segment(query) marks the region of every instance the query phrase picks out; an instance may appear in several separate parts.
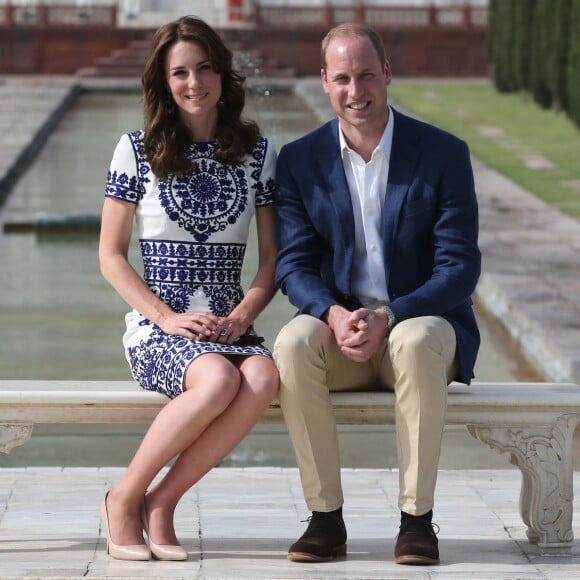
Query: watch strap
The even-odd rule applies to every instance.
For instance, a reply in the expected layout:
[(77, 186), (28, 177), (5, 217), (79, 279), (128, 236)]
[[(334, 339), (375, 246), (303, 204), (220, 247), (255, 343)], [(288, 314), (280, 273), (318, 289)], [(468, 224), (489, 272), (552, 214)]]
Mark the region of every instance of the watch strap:
[(386, 305), (382, 307), (382, 309), (387, 317), (387, 326), (389, 331), (391, 331), (395, 325), (396, 323), (396, 319), (394, 314), (391, 309), (388, 305)]

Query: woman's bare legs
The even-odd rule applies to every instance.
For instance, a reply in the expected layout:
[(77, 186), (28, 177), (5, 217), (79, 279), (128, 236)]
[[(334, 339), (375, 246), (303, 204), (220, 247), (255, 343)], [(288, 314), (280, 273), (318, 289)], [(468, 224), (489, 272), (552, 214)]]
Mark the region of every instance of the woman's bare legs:
[(189, 366), (185, 379), (185, 391), (162, 409), (151, 425), (122, 479), (109, 493), (107, 499), (107, 507), (111, 539), (120, 546), (143, 544), (143, 537), (140, 512), (145, 492), (153, 479), (168, 462), (197, 440), (215, 418), (224, 412), (236, 397), (241, 386), (241, 377), (238, 368), (226, 358), (217, 354), (206, 354), (196, 360)]
[(177, 543), (173, 523), (174, 510), (180, 498), (187, 491), (232, 450), (254, 426), (277, 393), (279, 380), (276, 368), (272, 360), (259, 355), (237, 359), (241, 383), (237, 394), (226, 410), (217, 417), (190, 446), (181, 453), (163, 480), (147, 493), (147, 508), (150, 533), (156, 543), (163, 545), (173, 545)]

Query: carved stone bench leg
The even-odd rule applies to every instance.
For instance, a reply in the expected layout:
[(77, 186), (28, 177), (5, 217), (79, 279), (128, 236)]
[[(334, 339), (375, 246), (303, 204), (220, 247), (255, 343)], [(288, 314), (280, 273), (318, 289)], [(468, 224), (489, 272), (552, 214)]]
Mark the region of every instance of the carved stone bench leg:
[(530, 542), (538, 545), (542, 553), (569, 553), (573, 540), (572, 520), (573, 512), (573, 480), (572, 447), (574, 430), (580, 419), (578, 415), (561, 415), (553, 425), (539, 426), (503, 426), (493, 427), (478, 425), (468, 425), (469, 434), (494, 449), (510, 454), (510, 462), (519, 468), (522, 474), (522, 484), (520, 496), (520, 510), (523, 521), (527, 528), (527, 536)]
[(12, 449), (25, 443), (30, 439), (33, 431), (33, 424), (17, 423), (19, 424), (0, 424), (0, 452), (8, 454)]

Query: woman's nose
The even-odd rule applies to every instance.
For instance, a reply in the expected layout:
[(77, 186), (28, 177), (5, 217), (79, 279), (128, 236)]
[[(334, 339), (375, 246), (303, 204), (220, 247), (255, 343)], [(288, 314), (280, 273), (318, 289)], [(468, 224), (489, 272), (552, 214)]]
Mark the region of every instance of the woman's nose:
[(194, 87), (199, 84), (199, 76), (195, 73), (197, 72), (192, 72), (189, 76), (188, 80), (188, 84), (190, 87)]

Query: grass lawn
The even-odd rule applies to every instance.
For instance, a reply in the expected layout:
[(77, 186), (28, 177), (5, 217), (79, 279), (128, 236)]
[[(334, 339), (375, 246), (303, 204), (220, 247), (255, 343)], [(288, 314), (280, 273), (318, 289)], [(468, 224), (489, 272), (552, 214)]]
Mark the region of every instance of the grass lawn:
[(580, 130), (563, 114), (542, 110), (528, 97), (518, 94), (498, 94), (489, 83), (408, 82), (395, 80), (388, 89), (389, 97), (394, 104), (427, 121), (446, 129), (464, 139), (469, 145), (473, 155), (547, 202), (560, 208), (564, 212), (580, 220)]

